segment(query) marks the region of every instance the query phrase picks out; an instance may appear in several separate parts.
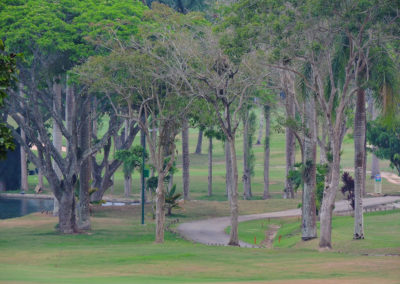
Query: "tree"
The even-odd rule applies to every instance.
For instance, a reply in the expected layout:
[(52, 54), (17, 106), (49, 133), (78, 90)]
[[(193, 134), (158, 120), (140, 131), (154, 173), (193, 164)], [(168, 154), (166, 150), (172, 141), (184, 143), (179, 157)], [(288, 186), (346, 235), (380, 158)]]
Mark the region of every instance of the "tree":
[[(125, 176), (129, 176), (132, 175), (133, 171), (136, 169), (140, 169), (142, 165), (143, 157), (142, 159), (143, 153), (143, 147), (138, 145), (137, 145), (128, 150), (121, 150), (117, 151), (115, 157), (119, 160), (123, 162), (123, 171)], [(147, 151), (145, 157), (147, 160)], [(126, 193), (125, 191), (125, 196), (128, 197)]]
[(189, 168), (190, 164), (189, 149), (189, 128), (187, 116), (183, 118), (182, 133), (182, 170), (183, 186), (184, 200), (189, 200)]
[[(0, 108), (4, 107), (4, 100), (8, 97), (7, 90), (12, 84), (16, 79), (16, 63), (17, 55), (12, 53), (7, 55), (5, 52), (5, 48), (2, 40), (0, 38)], [(0, 159), (6, 159), (7, 151), (16, 149), (14, 144), (10, 129), (3, 123), (0, 123)], [(6, 119), (6, 117), (0, 117), (0, 121)]]
[(230, 190), (231, 226), (229, 245), (239, 245), (237, 232), (238, 220), (238, 174), (236, 154), (236, 134), (240, 121), (240, 112), (250, 102), (250, 98), (254, 87), (260, 84), (265, 77), (265, 73), (256, 68), (256, 54), (250, 54), (246, 57), (244, 57), (236, 64), (228, 58), (218, 44), (218, 38), (207, 30), (201, 32), (201, 38), (187, 42), (183, 45), (179, 47), (180, 52), (192, 64), (180, 72), (185, 75), (185, 78), (188, 88), (201, 97), (215, 113), (220, 127), (229, 146), (229, 152), (232, 163), (231, 167), (232, 171), (232, 186)]
[(382, 159), (386, 159), (390, 161), (392, 167), (396, 169), (399, 176), (400, 174), (400, 124), (398, 120), (394, 121), (392, 125), (386, 125), (383, 119), (375, 121), (368, 122), (367, 129), (367, 139), (369, 144), (373, 145), (373, 149), (370, 149), (376, 156)]
[[(190, 22), (200, 20), (201, 18), (185, 17), (174, 12), (163, 5), (153, 3), (153, 10), (146, 12), (145, 17), (153, 24), (143, 27), (141, 36), (126, 41), (117, 37), (112, 47), (112, 52), (108, 55), (90, 58), (82, 68), (87, 70), (98, 69), (94, 77), (87, 81), (89, 86), (95, 87), (100, 80), (101, 91), (109, 99), (113, 112), (116, 116), (136, 122), (145, 133), (147, 138), (151, 162), (158, 175), (158, 185), (156, 191), (156, 242), (160, 243), (164, 241), (165, 209), (165, 201), (166, 191), (164, 181), (175, 160), (176, 136), (181, 129), (181, 123), (191, 105), (191, 100), (187, 98), (187, 88), (182, 83), (179, 67), (183, 64), (182, 58), (176, 54), (177, 50), (174, 45), (187, 35)], [(154, 122), (157, 126), (158, 136), (152, 134), (151, 130)], [(81, 74), (91, 74), (86, 71)], [(164, 163), (167, 157), (169, 162)]]
[(253, 142), (253, 137), (255, 133), (256, 129), (256, 118), (255, 114), (248, 109), (245, 109), (242, 117), (243, 123), (243, 175), (242, 179), (243, 183), (243, 193), (245, 199), (251, 199), (252, 195), (251, 186), (251, 176), (254, 175), (254, 164), (255, 160), (254, 151), (252, 150)]
[(267, 199), (270, 198), (269, 183), (269, 176), (270, 154), (270, 134), (271, 112), (271, 108), (269, 105), (265, 105), (264, 108), (265, 130), (264, 154), (264, 184), (263, 199)]
[[(138, 28), (131, 24), (139, 19), (132, 16), (143, 11), (142, 4), (130, 1), (98, 2), (42, 1), (32, 0), (24, 2), (16, 2), (5, 7), (1, 12), (1, 30), (12, 49), (24, 52), (26, 60), (21, 66), (21, 82), (23, 86), (18, 94), (9, 102), (8, 107), (13, 118), (25, 133), (33, 145), (37, 146), (38, 152), (33, 152), (16, 131), (12, 133), (26, 150), (30, 161), (43, 171), (56, 197), (60, 201), (59, 230), (64, 233), (71, 233), (76, 231), (74, 188), (78, 177), (79, 169), (84, 160), (103, 147), (122, 125), (118, 122), (108, 129), (104, 136), (95, 143), (88, 149), (84, 151), (79, 147), (77, 134), (83, 122), (84, 112), (83, 107), (90, 98), (83, 87), (73, 94), (76, 106), (69, 116), (72, 125), (70, 130), (65, 127), (63, 122), (64, 118), (59, 104), (53, 110), (53, 98), (56, 94), (53, 89), (60, 81), (60, 77), (78, 61), (82, 60), (95, 50), (94, 46), (85, 42), (84, 37), (89, 34), (98, 36), (107, 34), (102, 27), (113, 21), (119, 28), (120, 35)], [(65, 156), (60, 154), (48, 136), (47, 124), (49, 120), (54, 120), (68, 144), (68, 151)], [(128, 15), (130, 20), (123, 23), (117, 20), (115, 16)], [(61, 170), (62, 176), (51, 168), (52, 161)], [(125, 5), (132, 5), (140, 9), (120, 9)], [(96, 9), (108, 5), (107, 14)], [(87, 24), (97, 19), (97, 26)], [(18, 113), (27, 119), (19, 119)], [(57, 97), (61, 88), (57, 87)]]

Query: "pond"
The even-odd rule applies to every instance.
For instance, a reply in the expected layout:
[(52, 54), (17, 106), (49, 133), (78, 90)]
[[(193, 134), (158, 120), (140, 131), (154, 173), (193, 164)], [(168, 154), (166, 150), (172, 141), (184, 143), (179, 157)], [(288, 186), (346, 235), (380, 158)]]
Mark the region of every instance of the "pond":
[(36, 212), (49, 211), (53, 210), (53, 199), (42, 199), (20, 198), (6, 198), (0, 197), (0, 219), (3, 219), (19, 217), (32, 213)]

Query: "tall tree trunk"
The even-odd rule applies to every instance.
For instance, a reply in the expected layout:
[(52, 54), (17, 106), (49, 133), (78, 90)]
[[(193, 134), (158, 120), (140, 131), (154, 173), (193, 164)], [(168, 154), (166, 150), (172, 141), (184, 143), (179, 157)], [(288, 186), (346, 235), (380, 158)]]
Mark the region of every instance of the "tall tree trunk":
[[(295, 162), (295, 136), (292, 130), (288, 127), (286, 127), (286, 168), (285, 187), (284, 198), (294, 198), (294, 188), (291, 180), (287, 178), (289, 173), (293, 169)], [(287, 119), (294, 119), (295, 115), (295, 110), (294, 97), (293, 99), (294, 94), (290, 91), (287, 91), (286, 102)]]
[[(182, 131), (182, 172), (183, 184), (184, 200), (189, 200), (189, 168), (190, 164), (189, 153), (189, 127), (187, 119), (185, 118), (183, 122)], [(200, 148), (200, 153), (201, 151), (201, 146)]]
[(77, 231), (75, 208), (76, 204), (75, 203), (74, 188), (73, 184), (68, 186), (64, 185), (64, 190), (62, 190), (62, 195), (57, 197), (60, 199), (59, 204), (59, 210), (58, 214), (59, 218), (59, 231), (64, 234), (69, 234), (73, 233)]
[[(21, 172), (21, 190), (24, 192), (28, 191), (28, 180), (27, 161), (27, 156), (25, 151), (23, 148), (23, 146), (20, 146), (20, 154)], [(26, 139), (25, 133), (21, 128), (21, 137), (24, 142)]]
[(132, 183), (132, 174), (130, 173), (128, 174), (124, 174), (124, 195), (127, 199), (129, 197), (131, 193)]
[(332, 154), (333, 160), (330, 166), (328, 177), (329, 183), (326, 189), (325, 188), (322, 202), (320, 212), (320, 240), (319, 244), (320, 248), (326, 248), (330, 249), (332, 246), (331, 240), (332, 218), (336, 193), (337, 193), (340, 177), (340, 146), (341, 144), (339, 135), (332, 137)]
[(235, 147), (235, 138), (234, 136), (230, 138), (229, 144), (231, 160), (232, 176), (232, 184), (230, 188), (231, 190), (230, 196), (231, 226), (230, 237), (228, 245), (239, 246), (238, 231), (238, 174), (236, 154)]
[(260, 116), (259, 129), (258, 135), (256, 143), (256, 145), (261, 145), (263, 132), (263, 129), (264, 125), (263, 127), (264, 120), (266, 116), (263, 112), (265, 111), (261, 106), (260, 108), (261, 112)]
[(164, 177), (163, 170), (159, 168), (158, 185), (156, 191), (156, 238), (155, 242), (158, 243), (163, 243), (164, 241), (164, 235), (165, 213), (165, 194), (164, 181)]
[[(74, 87), (68, 83), (69, 78), (67, 74), (67, 79), (66, 94), (65, 113), (66, 128), (70, 133), (72, 130), (72, 118), (74, 110), (75, 104), (74, 91)], [(68, 146), (67, 144), (67, 152), (69, 151)]]
[(267, 199), (270, 197), (269, 188), (269, 175), (270, 155), (270, 116), (271, 112), (270, 110), (270, 106), (266, 105), (264, 108), (265, 124), (265, 129), (266, 135), (265, 139), (264, 158), (264, 186), (263, 199)]
[(326, 164), (327, 162), (326, 144), (327, 136), (327, 127), (325, 122), (323, 122), (323, 124), (321, 126), (322, 133), (321, 137), (320, 150), (320, 164)]
[(212, 136), (211, 136), (207, 139), (209, 140), (208, 157), (208, 196), (212, 196), (212, 169), (213, 151), (213, 145)]
[[(132, 174), (130, 173), (125, 173), (124, 176), (124, 195), (125, 197), (129, 197), (131, 193), (132, 185)], [(130, 120), (128, 119), (125, 120), (125, 124), (124, 139), (122, 140), (125, 140), (129, 135), (130, 124)]]
[[(293, 169), (295, 162), (295, 136), (292, 130), (288, 127), (286, 127), (286, 150), (285, 148), (286, 156), (286, 166), (285, 187), (283, 195), (283, 198), (294, 198), (294, 188), (292, 182), (287, 178), (291, 169)], [(281, 71), (280, 77), (281, 81), (281, 84), (286, 96), (285, 101), (286, 116), (287, 120), (294, 120), (295, 116), (295, 80), (294, 75), (287, 71)]]
[[(379, 160), (373, 152), (371, 155), (371, 178), (375, 178), (376, 175), (380, 174), (380, 169)], [(377, 109), (374, 105), (374, 102), (372, 97), (371, 95), (368, 99), (368, 111), (370, 115), (370, 118), (372, 121), (376, 119), (378, 114)]]
[(38, 171), (38, 185), (41, 190), (45, 189), (44, 188), (43, 175), (43, 173), (41, 169), (40, 168)]
[[(91, 176), (91, 160), (89, 156), (81, 163), (80, 170), (80, 184), (78, 210), (78, 227), (81, 229), (88, 230), (91, 228), (90, 219), (90, 199), (89, 192)], [(85, 151), (90, 148), (91, 134), (91, 104), (89, 100), (86, 100), (84, 107), (84, 117), (82, 117), (79, 139), (81, 151)]]
[[(60, 77), (58, 77), (54, 79), (53, 86), (53, 109), (56, 113), (60, 113), (61, 111), (62, 96), (61, 91)], [(61, 153), (62, 151), (62, 134), (59, 126), (55, 120), (53, 120), (53, 144), (57, 151)], [(54, 204), (53, 215), (56, 216), (58, 215), (59, 205), (60, 201), (56, 199), (58, 198), (54, 198)], [(57, 165), (53, 161), (53, 167), (60, 181), (62, 179), (62, 175), (61, 171)]]
[(243, 183), (243, 192), (244, 198), (248, 200), (251, 199), (252, 195), (251, 190), (251, 180), (249, 164), (249, 131), (249, 114), (248, 110), (247, 110), (243, 117), (243, 150), (243, 175), (242, 179)]
[(354, 122), (354, 139), (355, 159), (354, 157), (355, 169), (354, 191), (355, 199), (354, 222), (354, 239), (364, 239), (363, 220), (363, 206), (362, 201), (363, 189), (365, 186), (365, 178), (364, 174), (365, 164), (365, 140), (366, 122), (365, 99), (365, 89), (360, 88), (357, 93), (357, 98), (355, 115)]
[(225, 178), (226, 182), (226, 194), (228, 198), (229, 201), (231, 197), (230, 195), (232, 190), (231, 191), (232, 185), (232, 178), (233, 180), (232, 171), (232, 163), (230, 147), (230, 142), (227, 140), (226, 139), (224, 144), (225, 150), (225, 156), (226, 176)]
[(313, 97), (310, 96), (305, 99), (305, 132), (303, 145), (304, 149), (303, 166), (304, 164), (303, 180), (304, 182), (302, 198), (302, 240), (306, 241), (317, 237), (316, 216), (315, 191), (316, 191), (316, 143), (317, 145), (316, 136), (316, 120), (315, 101)]
[(201, 129), (199, 129), (198, 138), (196, 147), (195, 154), (199, 154), (199, 156), (202, 152), (202, 148), (203, 134), (203, 130)]
[[(27, 161), (27, 155), (22, 145), (20, 147), (20, 156), (21, 174), (20, 178), (21, 182), (21, 189), (23, 192), (28, 191), (28, 180)], [(21, 128), (20, 133), (21, 137), (24, 142), (26, 141), (26, 137), (25, 133)], [(22, 84), (19, 84), (19, 91), (22, 98), (23, 86)]]

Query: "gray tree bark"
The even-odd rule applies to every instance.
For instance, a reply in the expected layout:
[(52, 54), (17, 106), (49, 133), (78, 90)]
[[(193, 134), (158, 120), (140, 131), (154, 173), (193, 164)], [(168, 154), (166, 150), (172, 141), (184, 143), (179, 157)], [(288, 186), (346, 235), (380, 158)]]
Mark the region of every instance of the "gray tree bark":
[(230, 198), (231, 224), (230, 237), (228, 245), (235, 246), (239, 246), (238, 231), (238, 174), (236, 154), (235, 145), (235, 138), (232, 134), (232, 137), (229, 137), (229, 146), (231, 159), (232, 177), (232, 184), (230, 188), (231, 189)]
[(43, 190), (44, 188), (43, 176), (43, 172), (40, 168), (38, 171), (38, 184), (39, 188)]
[[(79, 229), (88, 230), (91, 228), (90, 217), (90, 198), (89, 194), (91, 175), (91, 160), (89, 156), (81, 163), (79, 176), (80, 178), (80, 184), (78, 210), (78, 225)], [(92, 130), (91, 127), (91, 105), (90, 100), (86, 100), (84, 107), (83, 116), (81, 119), (81, 123), (79, 139), (81, 151), (85, 151), (90, 149), (91, 135)]]
[(354, 122), (354, 140), (355, 158), (354, 159), (355, 167), (354, 192), (355, 196), (354, 225), (354, 239), (364, 239), (363, 218), (363, 209), (362, 198), (365, 186), (365, 177), (364, 173), (365, 165), (365, 144), (366, 122), (365, 99), (365, 90), (361, 88), (357, 91), (357, 98), (355, 115)]
[[(53, 102), (53, 109), (56, 113), (60, 113), (61, 111), (62, 96), (61, 89), (60, 79), (59, 77), (54, 79), (53, 86), (53, 95), (54, 93)], [(56, 149), (59, 153), (62, 153), (62, 135), (60, 127), (54, 119), (53, 120), (53, 144)], [(54, 202), (53, 215), (56, 216), (58, 215), (59, 206), (59, 202), (61, 202), (56, 198), (54, 198)], [(53, 167), (59, 179), (63, 178), (62, 177), (62, 174), (60, 169), (57, 164), (53, 161)]]
[(158, 243), (163, 243), (164, 241), (164, 237), (165, 215), (165, 192), (164, 179), (164, 175), (163, 170), (159, 171), (158, 180), (158, 185), (156, 191), (156, 238), (155, 242)]
[[(292, 170), (294, 166), (295, 162), (295, 136), (292, 130), (288, 127), (286, 127), (286, 167), (285, 190), (283, 196), (284, 199), (290, 198), (294, 198), (294, 190), (292, 182), (287, 178), (289, 174), (290, 170)], [(286, 96), (285, 105), (286, 111), (286, 115), (287, 119), (293, 120), (295, 118), (294, 85), (294, 76), (288, 72), (284, 71), (283, 73), (282, 84), (284, 88)]]
[(202, 154), (202, 148), (203, 134), (203, 130), (201, 129), (199, 129), (198, 138), (196, 147), (195, 154), (200, 154), (198, 155)]
[(327, 162), (327, 158), (326, 147), (327, 133), (326, 124), (325, 122), (321, 125), (322, 133), (320, 142), (320, 163), (322, 164), (326, 164)]
[[(190, 177), (189, 172), (190, 163), (189, 152), (189, 126), (186, 117), (183, 121), (182, 130), (182, 172), (183, 184), (184, 200), (189, 200), (189, 181)], [(201, 152), (201, 145), (200, 147), (200, 154)], [(200, 137), (200, 132), (199, 135)]]
[[(28, 181), (27, 162), (27, 155), (22, 145), (20, 147), (20, 154), (21, 174), (21, 178), (20, 176), (21, 184), (21, 191), (25, 192), (28, 191)], [(26, 137), (25, 133), (23, 129), (20, 130), (21, 139), (25, 142), (26, 142)], [(21, 98), (23, 95), (23, 85), (19, 83), (19, 91)]]
[(243, 170), (243, 174), (242, 178), (243, 184), (243, 194), (244, 198), (248, 200), (251, 199), (252, 195), (251, 188), (251, 177), (249, 165), (249, 154), (250, 156), (249, 149), (250, 151), (249, 142), (249, 112), (247, 109), (246, 112), (243, 117)]
[(211, 135), (208, 139), (209, 140), (208, 157), (208, 196), (212, 196), (212, 169), (213, 151), (213, 143)]
[[(371, 155), (371, 180), (373, 177), (374, 179), (376, 175), (380, 174), (380, 169), (379, 160), (373, 152)], [(372, 121), (376, 119), (378, 115), (378, 113), (377, 109), (374, 105), (374, 101), (372, 97), (373, 96), (369, 96), (368, 101), (368, 111), (370, 115), (370, 118)]]
[[(132, 174), (130, 173), (125, 173), (124, 176), (124, 196), (128, 198), (130, 196), (132, 188)], [(125, 139), (129, 136), (130, 132), (130, 121), (131, 120), (127, 119), (125, 121), (125, 130), (124, 134)]]
[(230, 144), (228, 140), (225, 140), (224, 146), (225, 148), (225, 158), (226, 174), (225, 178), (226, 182), (226, 194), (228, 198), (229, 201), (231, 197), (232, 180), (233, 176), (232, 175), (232, 162), (230, 148)]
[[(20, 148), (20, 154), (21, 172), (21, 190), (24, 192), (28, 191), (28, 184), (27, 159), (27, 155), (22, 145)], [(21, 128), (21, 138), (24, 140), (22, 141), (26, 141), (26, 138), (25, 133)]]
[(264, 157), (264, 186), (263, 199), (267, 199), (270, 198), (269, 187), (269, 176), (270, 156), (270, 117), (271, 113), (270, 106), (266, 105), (265, 107), (264, 105), (265, 128), (266, 136), (265, 140)]
[(302, 198), (302, 240), (306, 241), (317, 237), (316, 216), (315, 191), (316, 191), (316, 146), (317, 142), (316, 127), (316, 114), (314, 97), (308, 96), (305, 100), (305, 129), (303, 146), (304, 150), (303, 164), (304, 168), (303, 177), (304, 182)]
[(261, 112), (260, 117), (259, 128), (258, 135), (256, 143), (256, 145), (261, 145), (263, 133), (264, 124), (265, 114), (263, 113), (264, 111), (262, 107), (260, 107)]

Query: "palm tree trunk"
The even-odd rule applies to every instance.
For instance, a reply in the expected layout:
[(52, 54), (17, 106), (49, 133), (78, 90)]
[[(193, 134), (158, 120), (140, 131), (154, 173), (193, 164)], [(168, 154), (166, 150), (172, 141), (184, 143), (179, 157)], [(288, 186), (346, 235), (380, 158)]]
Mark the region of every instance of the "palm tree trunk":
[(304, 182), (302, 198), (302, 240), (309, 240), (317, 237), (316, 216), (315, 191), (316, 191), (316, 143), (317, 145), (316, 136), (316, 120), (315, 101), (313, 97), (310, 96), (305, 99), (305, 124), (304, 145), (303, 143), (304, 151), (303, 163), (304, 167), (303, 178)]
[[(185, 118), (183, 122), (182, 131), (182, 172), (183, 184), (184, 200), (189, 200), (189, 177), (190, 179), (189, 172), (190, 161), (189, 156), (189, 128), (187, 119)], [(201, 146), (200, 148), (200, 154), (201, 152)], [(200, 137), (200, 132), (199, 135)]]
[(196, 147), (195, 154), (199, 154), (199, 156), (202, 152), (202, 148), (203, 134), (203, 130), (201, 129), (199, 129), (198, 138)]
[(354, 121), (354, 136), (355, 158), (354, 162), (355, 164), (355, 173), (354, 188), (355, 200), (354, 223), (354, 239), (364, 239), (363, 220), (363, 210), (362, 197), (365, 185), (365, 177), (364, 173), (365, 165), (365, 139), (366, 123), (365, 100), (365, 89), (360, 88), (357, 93), (356, 111)]
[(271, 114), (270, 110), (270, 106), (266, 105), (264, 108), (265, 124), (265, 128), (266, 136), (265, 140), (264, 159), (264, 186), (263, 199), (267, 199), (270, 198), (269, 187), (269, 175), (270, 155), (270, 114)]
[(212, 196), (212, 169), (213, 151), (213, 145), (212, 136), (211, 136), (207, 139), (209, 139), (208, 158), (208, 196)]

